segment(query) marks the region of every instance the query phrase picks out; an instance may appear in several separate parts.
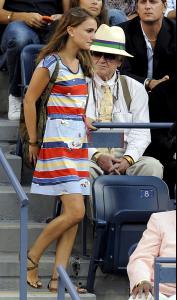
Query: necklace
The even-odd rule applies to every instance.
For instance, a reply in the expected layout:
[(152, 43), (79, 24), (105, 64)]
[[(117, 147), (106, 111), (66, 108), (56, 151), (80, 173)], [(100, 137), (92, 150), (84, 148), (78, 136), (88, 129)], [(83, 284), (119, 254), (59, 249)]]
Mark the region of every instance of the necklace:
[(156, 42), (157, 41), (157, 37), (156, 39), (149, 39), (148, 37), (148, 41), (152, 42)]

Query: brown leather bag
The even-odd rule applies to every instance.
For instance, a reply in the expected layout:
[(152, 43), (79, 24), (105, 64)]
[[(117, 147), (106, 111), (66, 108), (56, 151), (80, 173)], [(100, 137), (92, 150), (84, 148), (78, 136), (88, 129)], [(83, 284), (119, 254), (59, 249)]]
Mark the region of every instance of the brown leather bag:
[[(43, 139), (46, 127), (47, 117), (47, 104), (53, 87), (57, 79), (59, 71), (59, 62), (57, 57), (56, 56), (57, 61), (55, 69), (53, 74), (45, 90), (39, 99), (36, 104), (37, 120), (37, 130), (38, 144), (40, 148), (43, 142)], [(23, 162), (28, 168), (33, 169), (34, 169), (34, 165), (30, 162), (29, 155), (29, 137), (25, 121), (24, 108), (23, 104), (22, 102), (20, 121), (19, 132), (21, 147), (21, 153)]]

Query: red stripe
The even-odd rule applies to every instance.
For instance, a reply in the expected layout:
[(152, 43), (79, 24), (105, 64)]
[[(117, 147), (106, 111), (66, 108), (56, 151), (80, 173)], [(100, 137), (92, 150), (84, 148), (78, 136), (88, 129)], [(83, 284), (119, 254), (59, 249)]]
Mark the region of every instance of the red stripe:
[(48, 114), (61, 114), (76, 115), (83, 115), (85, 113), (85, 109), (81, 108), (67, 107), (59, 106), (55, 107), (57, 106), (50, 106), (47, 108)]
[(62, 157), (65, 157), (73, 159), (80, 159), (80, 158), (84, 159), (88, 159), (88, 149), (75, 149), (71, 151), (69, 149), (63, 148), (58, 148), (50, 149), (52, 148), (44, 149), (43, 148), (40, 150), (39, 159), (50, 159)]
[(37, 178), (44, 178), (42, 179), (54, 178), (66, 176), (71, 176), (75, 175), (81, 177), (81, 178), (85, 177), (89, 177), (89, 172), (87, 171), (77, 171), (74, 169), (70, 169), (69, 168), (65, 169), (52, 171), (35, 171), (34, 173), (34, 177)]
[(53, 90), (52, 88), (52, 93), (57, 93), (65, 95), (69, 94), (72, 95), (87, 95), (88, 93), (88, 89), (86, 84), (82, 85), (78, 85), (70, 87), (61, 86), (59, 85), (54, 85)]

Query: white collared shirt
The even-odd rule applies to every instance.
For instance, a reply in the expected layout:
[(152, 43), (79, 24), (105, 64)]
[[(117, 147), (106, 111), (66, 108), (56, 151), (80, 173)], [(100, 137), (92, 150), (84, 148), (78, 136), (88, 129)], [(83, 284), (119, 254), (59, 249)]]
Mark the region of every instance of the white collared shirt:
[[(132, 100), (129, 112), (128, 110), (120, 80), (119, 81), (119, 85), (118, 98), (116, 102), (115, 100), (114, 106), (112, 120), (117, 122), (140, 123), (149, 123), (149, 116), (148, 95), (143, 85), (137, 81), (131, 78), (126, 76), (126, 78)], [(124, 131), (125, 135), (124, 139), (125, 145), (125, 155), (129, 155), (133, 158), (135, 162), (139, 160), (150, 143), (151, 139), (150, 130), (148, 129), (126, 129)], [(92, 84), (92, 80), (88, 80), (89, 90), (89, 98), (87, 110), (86, 115), (92, 119), (97, 120), (98, 114), (97, 116)], [(94, 79), (96, 86), (95, 96), (99, 108), (102, 97), (102, 91), (101, 86), (105, 84), (105, 83), (100, 77), (96, 75)], [(113, 78), (106, 82), (110, 87), (115, 97), (117, 97), (117, 87), (115, 90), (116, 73)], [(97, 150), (95, 149), (89, 149), (89, 157), (90, 159)]]
[(147, 78), (149, 79), (153, 79), (153, 69), (154, 55), (154, 51), (152, 46), (148, 38), (143, 29), (142, 24), (141, 25), (142, 31), (144, 36), (147, 48), (148, 65), (148, 69)]

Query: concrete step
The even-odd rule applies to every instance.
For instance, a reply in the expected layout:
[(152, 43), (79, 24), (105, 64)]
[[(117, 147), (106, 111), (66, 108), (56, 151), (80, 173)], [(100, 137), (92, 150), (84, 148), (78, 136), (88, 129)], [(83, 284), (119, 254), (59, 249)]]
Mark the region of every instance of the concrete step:
[(0, 142), (0, 147), (3, 152), (4, 153), (8, 153), (15, 154), (16, 148), (16, 144), (7, 142)]
[[(26, 192), (28, 196), (30, 201), (29, 212), (29, 221), (40, 222), (38, 223), (45, 222), (47, 218), (52, 216), (53, 215), (53, 211), (55, 200), (55, 198), (53, 197), (44, 196), (40, 195), (34, 195), (30, 194), (30, 188), (28, 187), (24, 187), (24, 191)], [(5, 184), (1, 184), (3, 185), (0, 185), (0, 220), (18, 220), (20, 219), (19, 215), (20, 209), (19, 205), (19, 201), (15, 192), (11, 186)]]
[[(18, 222), (8, 222), (0, 221), (0, 252), (17, 253), (19, 253), (20, 237), (20, 223)], [(28, 231), (29, 249), (34, 242), (46, 225), (45, 223), (29, 223), (28, 226)], [(55, 243), (51, 246), (50, 246), (47, 252), (54, 252), (56, 247)]]
[(0, 72), (0, 104), (1, 102), (0, 109), (0, 113), (7, 113), (8, 109), (8, 73), (6, 72)]
[[(21, 183), (21, 173), (22, 165), (22, 161), (21, 157), (15, 155), (9, 154), (5, 154), (5, 156), (7, 160), (11, 166), (16, 176)], [(5, 183), (9, 183), (9, 180), (6, 174), (1, 165), (0, 166), (0, 182), (1, 184)]]
[[(14, 222), (0, 221), (0, 252), (9, 253), (19, 253), (20, 237), (20, 226), (19, 222)], [(43, 229), (46, 225), (45, 223), (35, 223), (30, 222), (28, 225), (28, 236), (29, 244), (28, 249), (32, 245)], [(91, 224), (88, 224), (87, 237), (87, 246), (88, 252), (90, 255), (93, 244), (93, 230)], [(74, 252), (77, 253), (81, 253), (82, 245), (82, 238), (81, 225), (80, 225), (75, 244), (74, 248)], [(46, 252), (54, 252), (56, 248), (56, 244), (54, 242), (47, 250)]]
[[(95, 283), (95, 294), (93, 299), (102, 300), (128, 300), (129, 298), (129, 282), (127, 276), (121, 276), (123, 275), (116, 276), (108, 275), (104, 275), (104, 277), (97, 277)], [(5, 299), (10, 300), (14, 300), (18, 299), (19, 300), (19, 298), (15, 298), (17, 294), (17, 288), (15, 290), (14, 285), (17, 287), (19, 285), (19, 282), (17, 278), (9, 279), (0, 278), (0, 299), (5, 300)], [(28, 291), (29, 297), (33, 296), (34, 298), (36, 295), (36, 299), (40, 299), (41, 300), (46, 299), (48, 300), (57, 299), (55, 294), (49, 294), (46, 288), (49, 281), (49, 279), (47, 278), (43, 278), (42, 280), (44, 288), (42, 291), (36, 291), (36, 292), (29, 287), (28, 286)], [(81, 299), (87, 296), (92, 297), (89, 295), (80, 295)], [(72, 279), (72, 280), (74, 284), (74, 280)], [(82, 299), (86, 299), (88, 298), (84, 298)], [(48, 296), (49, 298), (46, 297)]]
[[(19, 276), (19, 254), (15, 253), (8, 254), (4, 252), (3, 254), (1, 251), (0, 256), (0, 278), (14, 278)], [(70, 260), (70, 263), (68, 269), (68, 273), (70, 277), (76, 278), (83, 279), (87, 277), (88, 273), (89, 263), (89, 259), (82, 258), (78, 259), (73, 255)], [(42, 256), (39, 266), (39, 271), (40, 277), (45, 278), (45, 277), (50, 278), (52, 269), (53, 268), (54, 258), (54, 254), (49, 254), (49, 253)], [(76, 263), (79, 267), (78, 274), (78, 276), (76, 276), (74, 267)], [(102, 276), (102, 273), (98, 272), (98, 276)]]
[(14, 142), (16, 143), (18, 136), (18, 132), (19, 122), (17, 121), (10, 121), (6, 119), (0, 118), (0, 141), (3, 142)]
[[(37, 299), (44, 300), (42, 299), (49, 300), (57, 300), (57, 294), (55, 294), (47, 292), (30, 292), (32, 293), (28, 293), (28, 300), (33, 299)], [(0, 292), (0, 299), (7, 300), (19, 300), (19, 293), (15, 291), (13, 292)], [(91, 294), (87, 294), (85, 295), (80, 295), (80, 298), (86, 300), (96, 300), (96, 296)], [(72, 300), (70, 296), (67, 294), (66, 293), (65, 298), (67, 300)]]

